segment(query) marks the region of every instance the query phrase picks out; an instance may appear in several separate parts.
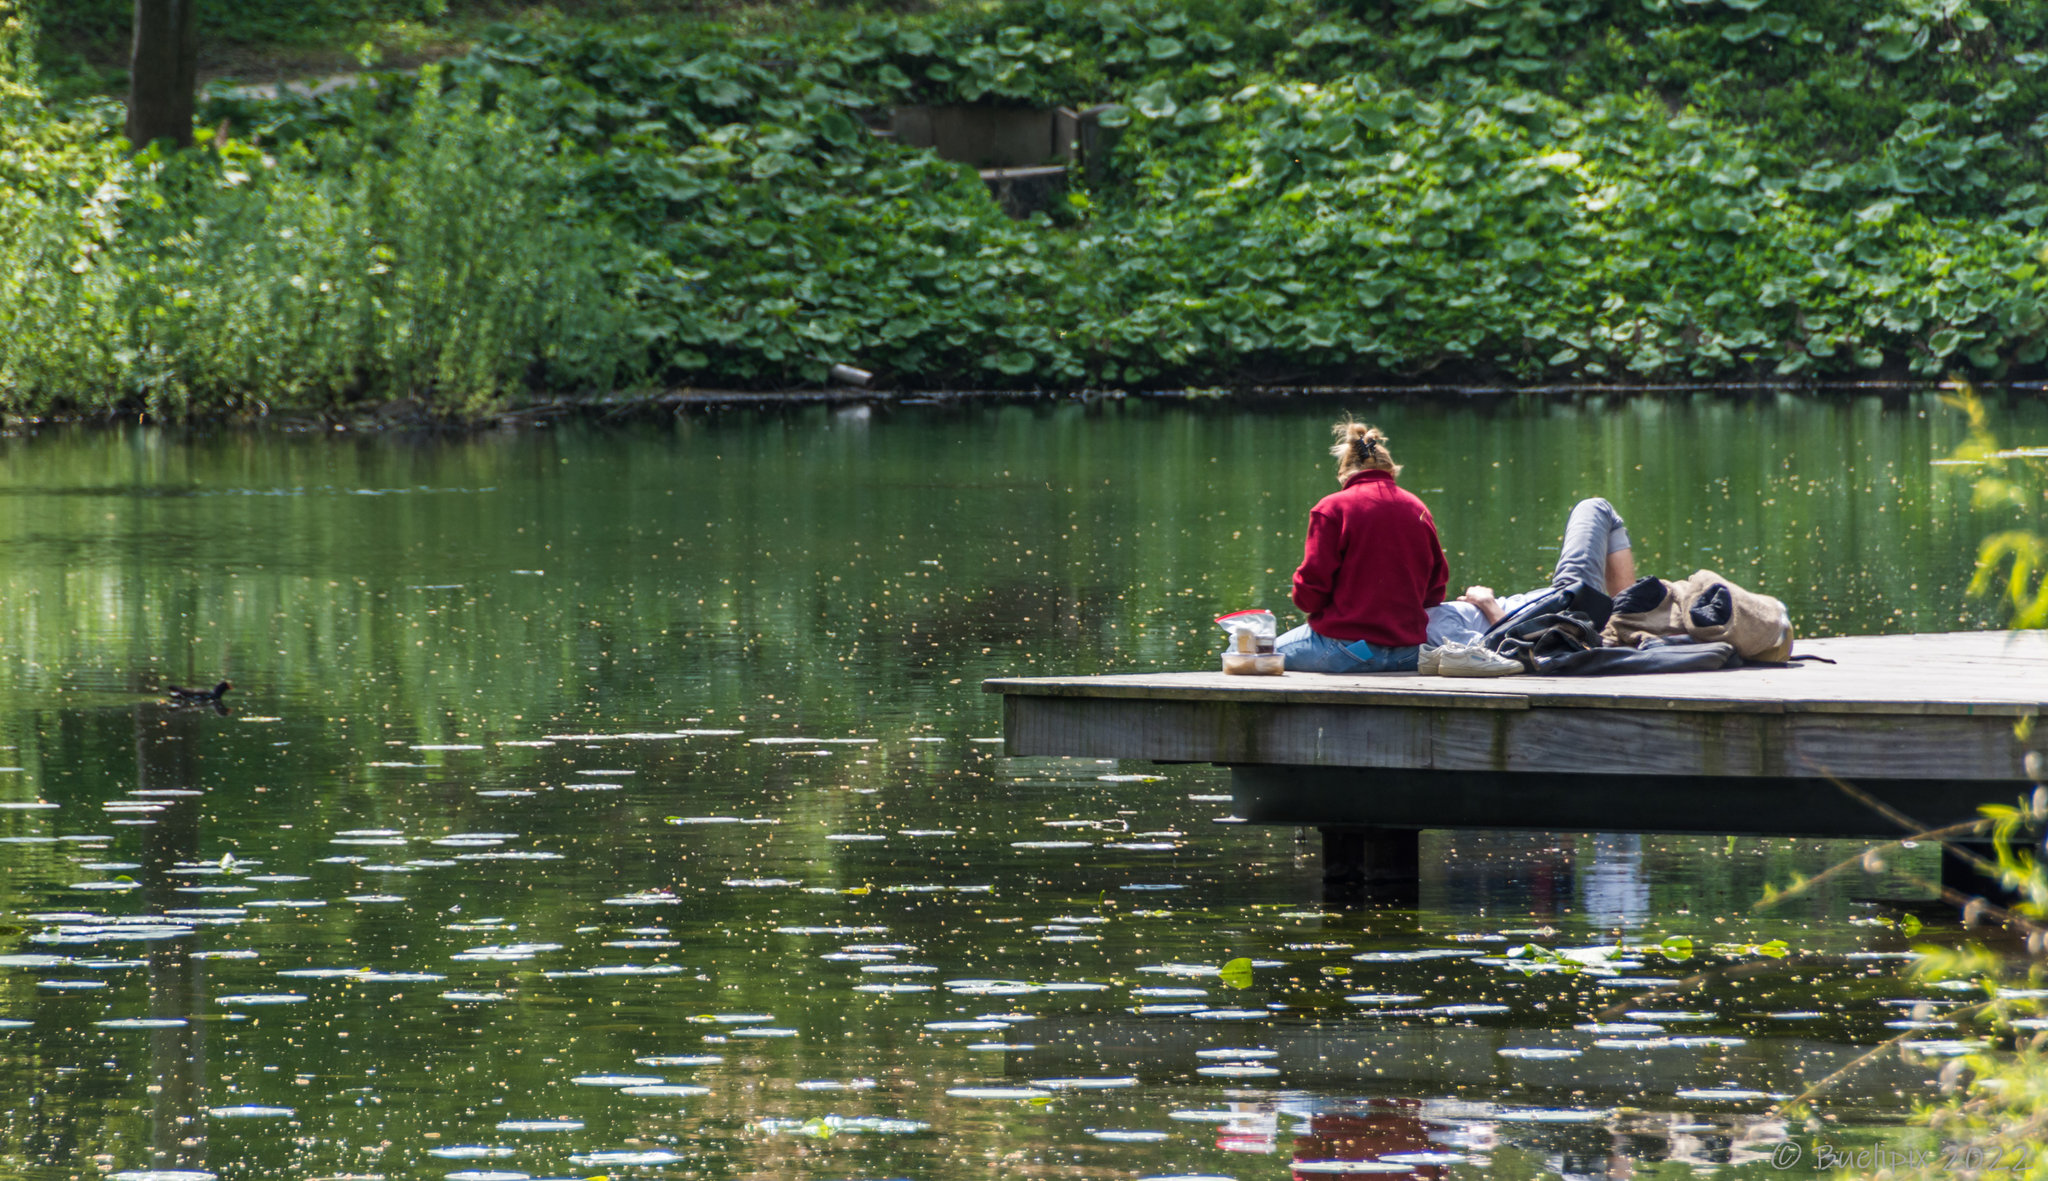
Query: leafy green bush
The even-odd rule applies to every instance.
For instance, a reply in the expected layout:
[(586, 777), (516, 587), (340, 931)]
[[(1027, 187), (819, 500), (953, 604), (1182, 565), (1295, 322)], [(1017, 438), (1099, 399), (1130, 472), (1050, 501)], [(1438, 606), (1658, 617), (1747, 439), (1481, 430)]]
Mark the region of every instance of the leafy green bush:
[[(450, 9), (447, 0), (204, 0), (197, 9), (200, 37), (209, 45), (307, 41), (312, 38), (332, 36), (361, 21), (429, 20), (443, 16)], [(131, 29), (133, 0), (46, 0), (40, 13), (44, 34), (53, 41), (103, 53), (123, 47)]]
[[(2038, 7), (1957, 0), (1561, 0), (1510, 4), (1502, 0), (1130, 0), (1104, 5), (1016, 0), (1000, 6), (832, 26), (832, 36), (739, 37), (709, 24), (643, 37), (498, 28), (445, 70), (441, 85), (474, 94), (515, 152), (486, 164), (493, 189), (530, 191), (491, 242), (546, 232), (580, 241), (619, 332), (557, 341), (528, 376), (554, 384), (638, 373), (654, 381), (766, 386), (821, 379), (831, 361), (855, 360), (906, 384), (1094, 386), (1275, 380), (1683, 380), (2038, 371), (2048, 351), (2048, 274), (2043, 273), (2048, 18)], [(271, 235), (334, 206), (371, 220), (346, 232), (394, 241), (407, 223), (338, 179), (386, 169), (394, 186), (459, 107), (414, 101), (433, 92), (389, 79), (377, 90), (316, 100), (212, 100), (203, 119), (262, 143), (278, 162), (241, 186), (189, 184), (182, 164), (122, 179), (141, 196), (111, 204), (108, 251), (133, 261), (134, 283), (191, 292), (169, 318), (231, 337), (228, 296), (204, 293), (210, 275), (246, 275), (239, 290), (273, 291), (264, 273), (303, 274), (312, 246), (233, 248), (232, 234)], [(970, 171), (870, 134), (895, 102), (1107, 105), (1106, 122), (1124, 127), (1105, 183), (1030, 224), (1003, 219)], [(392, 388), (514, 389), (377, 352), (356, 371), (250, 394), (335, 399)], [(134, 388), (227, 389), (234, 375), (193, 346), (139, 352), (164, 369)], [(16, 378), (43, 398), (77, 395)]]
[[(625, 279), (617, 245), (599, 230), (558, 218), (562, 173), (503, 112), (482, 111), (472, 90), (442, 91), (432, 72), (395, 118), (376, 114), (377, 94), (364, 90), (351, 134), (316, 133), (268, 157), (242, 141), (166, 158), (70, 145), (65, 183), (0, 188), (0, 301), (15, 311), (17, 330), (0, 340), (0, 395), (21, 411), (65, 405), (114, 408), (139, 402), (160, 415), (267, 404), (322, 405), (411, 396), (434, 412), (458, 417), (481, 412), (534, 383), (570, 388), (608, 386), (617, 372)], [(46, 147), (44, 164), (64, 147)]]

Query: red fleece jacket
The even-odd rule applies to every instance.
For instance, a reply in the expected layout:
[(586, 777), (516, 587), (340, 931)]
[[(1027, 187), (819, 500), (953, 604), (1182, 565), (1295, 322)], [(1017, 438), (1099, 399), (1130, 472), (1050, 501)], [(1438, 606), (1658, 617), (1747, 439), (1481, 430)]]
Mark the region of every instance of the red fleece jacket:
[(1422, 644), (1426, 636), (1426, 609), (1442, 603), (1448, 580), (1448, 567), (1431, 514), (1417, 497), (1399, 488), (1390, 473), (1370, 470), (1355, 477), (1344, 489), (1323, 499), (1312, 509), (1303, 562), (1293, 577), (1292, 599), (1318, 634), (1346, 642), (1364, 640), (1376, 645), (1399, 647)]

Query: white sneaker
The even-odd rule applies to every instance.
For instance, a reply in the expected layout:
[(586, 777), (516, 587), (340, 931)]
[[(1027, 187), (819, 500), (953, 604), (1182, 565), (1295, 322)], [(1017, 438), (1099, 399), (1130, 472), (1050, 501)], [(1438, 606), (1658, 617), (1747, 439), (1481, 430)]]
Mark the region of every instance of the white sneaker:
[(1420, 646), (1416, 672), (1420, 675), (1438, 675), (1440, 656), (1446, 649), (1460, 647), (1456, 642), (1448, 642), (1443, 645), (1431, 645), (1426, 643)]
[(1456, 677), (1492, 677), (1521, 674), (1527, 671), (1520, 662), (1504, 656), (1480, 644), (1461, 645), (1454, 651), (1447, 644), (1439, 657), (1438, 675)]

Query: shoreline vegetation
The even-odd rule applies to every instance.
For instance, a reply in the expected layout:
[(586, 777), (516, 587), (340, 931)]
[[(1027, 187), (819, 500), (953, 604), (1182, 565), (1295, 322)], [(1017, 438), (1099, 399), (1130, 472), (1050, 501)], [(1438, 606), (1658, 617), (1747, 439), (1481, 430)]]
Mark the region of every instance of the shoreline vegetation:
[[(1101, 6), (1033, 0), (898, 13), (764, 7), (734, 23), (658, 13), (489, 25), (458, 0), (313, 0), (313, 11), (385, 16), (432, 57), (456, 28), (469, 47), (410, 73), (366, 71), (366, 83), (314, 96), (251, 97), (216, 83), (201, 96), (198, 147), (130, 153), (86, 46), (107, 43), (126, 6), (102, 0), (44, 10), (0, 0), (0, 411), (16, 417), (328, 415), (487, 420), (526, 409), (826, 388), (835, 362), (873, 370), (893, 400), (993, 387), (1066, 393), (1179, 388), (1685, 386), (1933, 381), (1950, 372), (2021, 389), (2048, 373), (2048, 8), (1967, 0), (1550, 0), (1422, 0), (1383, 6), (1319, 0), (1130, 0)], [(1098, 106), (1121, 134), (1096, 180), (1076, 173), (1050, 212), (1007, 218), (971, 168), (874, 134), (901, 105)], [(217, 0), (253, 37), (306, 14), (277, 0)]]

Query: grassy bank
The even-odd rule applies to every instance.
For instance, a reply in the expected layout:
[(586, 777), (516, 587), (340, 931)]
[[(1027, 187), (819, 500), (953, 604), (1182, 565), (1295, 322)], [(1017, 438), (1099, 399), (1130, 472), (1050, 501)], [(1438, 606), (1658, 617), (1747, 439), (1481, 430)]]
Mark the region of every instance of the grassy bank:
[[(1755, 0), (1347, 5), (1319, 0), (1208, 0), (1087, 6), (1035, 1), (863, 20), (832, 9), (752, 36), (693, 19), (651, 35), (503, 25), (428, 73), (313, 101), (211, 100), (202, 118), (227, 133), (178, 159), (123, 157), (108, 104), (13, 101), (0, 169), (0, 306), (24, 310), (0, 347), (0, 397), (13, 411), (146, 406), (159, 412), (409, 398), (453, 416), (548, 392), (681, 383), (763, 388), (817, 381), (835, 359), (879, 370), (899, 386), (1224, 384), (1274, 379), (1356, 381), (1701, 379), (2041, 372), (2044, 328), (2048, 9), (1960, 0)], [(1106, 181), (1029, 224), (1002, 218), (970, 171), (872, 136), (864, 125), (895, 102), (1113, 103), (1126, 127)]]

